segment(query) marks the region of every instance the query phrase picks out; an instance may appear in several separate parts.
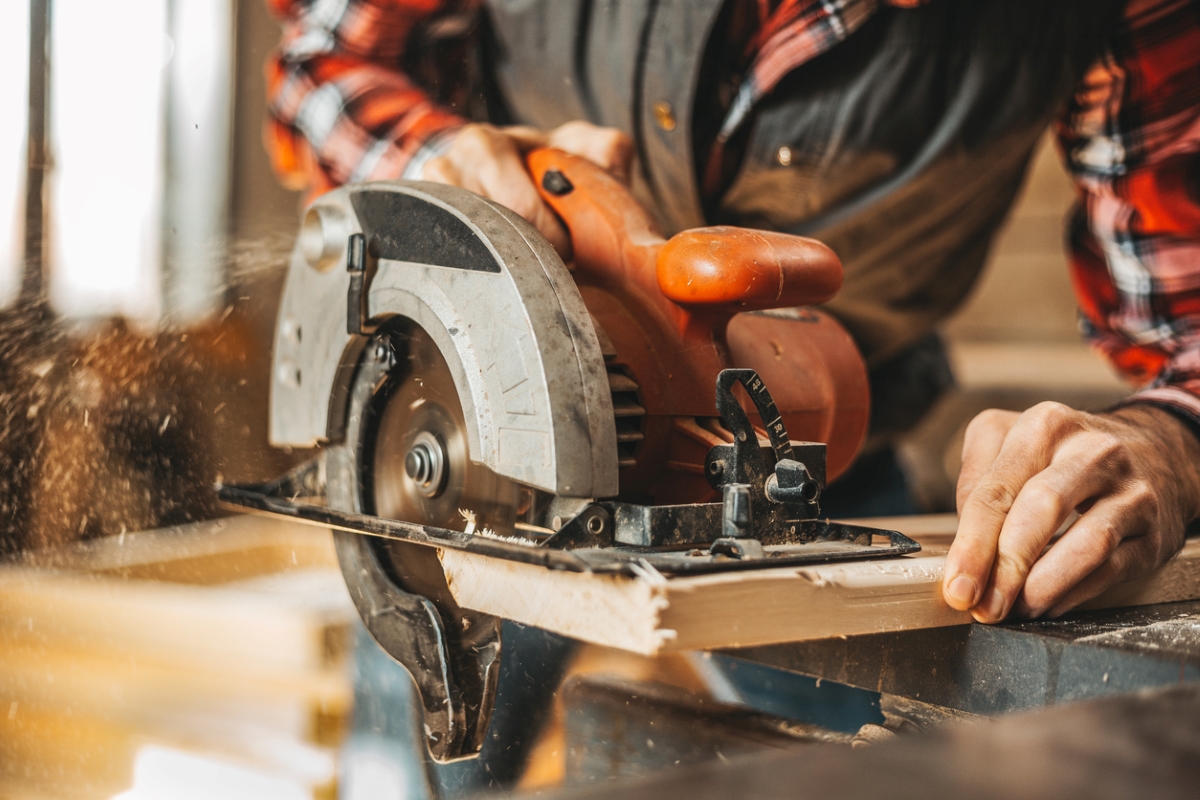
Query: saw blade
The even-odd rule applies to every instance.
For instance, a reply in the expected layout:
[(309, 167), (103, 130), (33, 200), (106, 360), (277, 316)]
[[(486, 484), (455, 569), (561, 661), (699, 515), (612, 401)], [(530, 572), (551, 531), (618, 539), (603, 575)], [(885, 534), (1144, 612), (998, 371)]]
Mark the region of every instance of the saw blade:
[(513, 531), (519, 490), (518, 485), (470, 459), (464, 412), (449, 366), (431, 336), (420, 327), (412, 323), (396, 336), (397, 362), (373, 404), (373, 446), (359, 456), (369, 458), (370, 491), (376, 516), (458, 530), (489, 531), (506, 536)]

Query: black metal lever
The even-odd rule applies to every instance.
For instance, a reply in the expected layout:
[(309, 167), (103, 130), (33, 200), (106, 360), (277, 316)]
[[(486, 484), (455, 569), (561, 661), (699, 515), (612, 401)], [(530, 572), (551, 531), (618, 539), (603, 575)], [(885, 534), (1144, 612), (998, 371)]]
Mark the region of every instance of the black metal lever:
[(371, 321), (368, 308), (370, 284), (376, 269), (375, 259), (370, 257), (365, 236), (361, 232), (349, 235), (347, 250), (347, 269), (350, 279), (347, 295), (347, 333), (354, 335), (373, 335), (379, 327)]
[[(734, 435), (734, 443), (713, 447), (706, 460), (707, 471), (714, 489), (735, 484), (748, 484), (753, 518), (764, 519), (774, 516), (768, 507), (772, 504), (785, 507), (789, 519), (811, 519), (819, 514), (818, 501), (825, 477), (825, 447), (819, 443), (804, 443), (799, 457), (767, 387), (755, 370), (743, 369), (723, 369), (716, 381), (716, 407), (724, 424)], [(773, 467), (768, 464), (751, 422), (732, 389), (737, 382), (742, 385), (753, 402), (767, 432), (775, 459)]]

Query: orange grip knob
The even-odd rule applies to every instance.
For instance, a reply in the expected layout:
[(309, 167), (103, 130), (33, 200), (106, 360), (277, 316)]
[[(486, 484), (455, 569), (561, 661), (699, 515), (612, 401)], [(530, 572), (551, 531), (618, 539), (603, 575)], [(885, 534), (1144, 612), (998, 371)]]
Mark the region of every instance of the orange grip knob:
[(720, 226), (685, 231), (671, 238), (661, 250), (656, 263), (658, 284), (664, 295), (680, 305), (693, 306), (726, 306), (738, 310), (767, 309), (821, 303), (831, 298), (842, 285), (842, 269), (839, 259), (827, 246), (815, 240), (779, 233)]

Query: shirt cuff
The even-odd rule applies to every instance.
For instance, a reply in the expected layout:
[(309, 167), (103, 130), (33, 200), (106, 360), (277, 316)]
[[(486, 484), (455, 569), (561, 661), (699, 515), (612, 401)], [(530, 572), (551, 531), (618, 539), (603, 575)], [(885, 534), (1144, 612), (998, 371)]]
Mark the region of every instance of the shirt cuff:
[(1184, 423), (1195, 436), (1200, 440), (1200, 398), (1186, 390), (1171, 386), (1160, 386), (1138, 392), (1115, 406), (1117, 408), (1132, 405), (1152, 405), (1167, 411)]
[(436, 133), (423, 142), (407, 163), (399, 177), (403, 180), (422, 180), (423, 169), (428, 162), (445, 154), (448, 150), (454, 138), (459, 133), (459, 128), (452, 128)]

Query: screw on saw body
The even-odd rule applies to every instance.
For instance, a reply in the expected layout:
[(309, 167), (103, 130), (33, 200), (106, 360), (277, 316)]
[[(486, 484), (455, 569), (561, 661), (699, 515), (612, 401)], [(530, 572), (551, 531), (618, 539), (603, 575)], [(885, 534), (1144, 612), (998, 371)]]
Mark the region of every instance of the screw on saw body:
[(574, 190), (574, 186), (568, 178), (560, 171), (556, 169), (550, 169), (545, 172), (541, 181), (543, 189), (555, 196), (564, 196), (570, 193)]
[(719, 479), (723, 476), (725, 469), (725, 463), (723, 459), (714, 459), (708, 463), (707, 468), (709, 474), (715, 479)]

